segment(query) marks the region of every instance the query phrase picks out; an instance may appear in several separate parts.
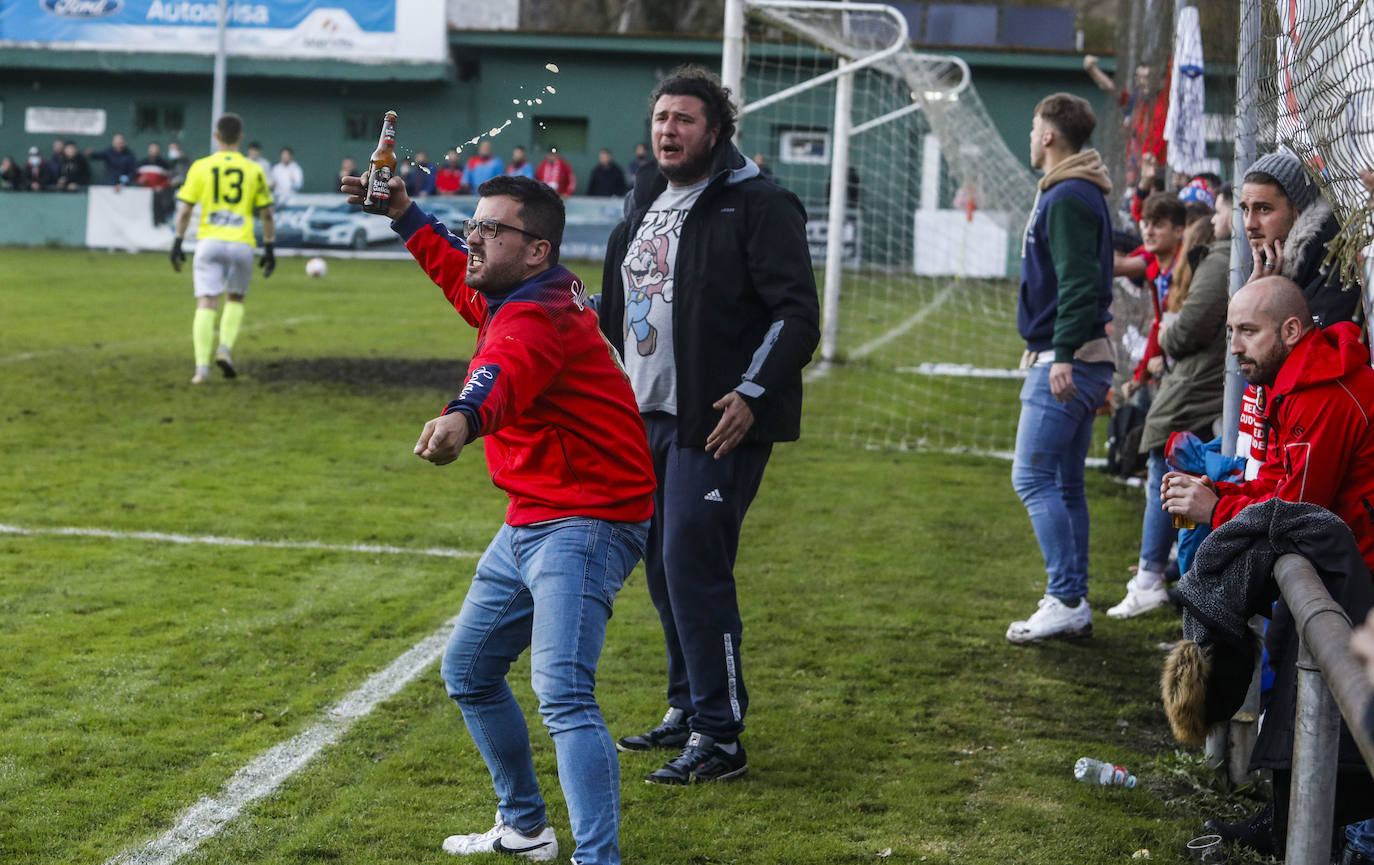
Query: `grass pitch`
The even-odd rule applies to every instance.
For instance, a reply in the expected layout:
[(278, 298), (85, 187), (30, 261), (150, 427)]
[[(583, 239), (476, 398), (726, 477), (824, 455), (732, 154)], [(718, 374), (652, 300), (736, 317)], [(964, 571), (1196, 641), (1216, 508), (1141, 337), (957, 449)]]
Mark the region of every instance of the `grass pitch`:
[[(237, 355), (242, 377), (190, 388), (190, 273), (172, 274), (163, 256), (0, 249), (0, 377), (5, 398), (0, 414), (0, 524), (40, 534), (0, 533), (0, 861), (41, 865), (105, 862), (166, 832), (197, 799), (218, 794), (235, 771), (266, 750), (319, 723), (322, 713), (456, 613), (476, 560), (359, 550), (224, 545), (42, 533), (56, 528), (479, 552), (493, 533), (506, 507), (475, 447), (455, 465), (436, 469), (410, 454), (421, 427), (459, 387), (473, 335), (411, 262), (332, 261), (328, 278), (313, 281), (288, 257), (271, 280), (255, 279)], [(1094, 639), (1083, 644), (1012, 648), (1002, 639), (1007, 622), (1030, 613), (1044, 586), (1038, 551), (1002, 460), (866, 449), (822, 434), (777, 449), (746, 526), (738, 566), (751, 710), (746, 738), (752, 773), (738, 784), (667, 790), (639, 780), (669, 755), (623, 755), (623, 847), (626, 863), (1122, 863), (1144, 847), (1155, 861), (1175, 862), (1205, 816), (1240, 812), (1216, 796), (1194, 756), (1176, 755), (1158, 699), (1159, 642), (1178, 637), (1177, 619), (1163, 612), (1122, 624), (1099, 612), (1118, 600), (1138, 543), (1142, 495), (1092, 475)], [(181, 861), (196, 863), (439, 863), (445, 834), (488, 829), (495, 804), (485, 770), (432, 668)], [(620, 595), (600, 668), (599, 698), (614, 735), (640, 731), (662, 714), (663, 654), (657, 619), (638, 574)], [(536, 758), (565, 861), (573, 849), (552, 758), (521, 665), (510, 677), (535, 733)], [(1120, 762), (1142, 777), (1137, 790), (1097, 789), (1072, 781), (1071, 763), (1084, 754)], [(858, 426), (883, 423), (817, 387), (809, 425), (846, 411)], [(594, 284), (600, 265), (573, 263)]]

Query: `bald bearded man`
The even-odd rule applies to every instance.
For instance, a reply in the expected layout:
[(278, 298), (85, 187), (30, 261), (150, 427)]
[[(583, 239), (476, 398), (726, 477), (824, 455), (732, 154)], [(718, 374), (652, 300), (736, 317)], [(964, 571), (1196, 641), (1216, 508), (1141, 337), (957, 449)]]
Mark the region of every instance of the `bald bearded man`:
[(1188, 516), (1200, 524), (1220, 525), (1250, 504), (1272, 498), (1316, 504), (1334, 512), (1353, 530), (1366, 564), (1374, 571), (1374, 370), (1369, 369), (1370, 356), (1356, 325), (1344, 321), (1321, 330), (1315, 327), (1304, 296), (1296, 283), (1284, 277), (1266, 277), (1245, 285), (1231, 300), (1228, 309), (1229, 348), (1249, 383), (1267, 388), (1268, 443), (1265, 463), (1254, 480), (1239, 484), (1223, 483), (1175, 472), (1164, 475), (1161, 494), (1165, 511)]

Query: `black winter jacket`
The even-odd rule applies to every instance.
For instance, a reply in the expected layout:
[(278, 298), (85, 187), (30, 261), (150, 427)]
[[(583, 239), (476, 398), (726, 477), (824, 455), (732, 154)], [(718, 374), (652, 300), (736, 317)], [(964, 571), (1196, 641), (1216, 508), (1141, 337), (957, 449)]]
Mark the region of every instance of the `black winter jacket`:
[[(677, 391), (678, 445), (701, 448), (722, 414), (711, 405), (733, 390), (747, 398), (755, 421), (744, 442), (790, 441), (799, 438), (802, 395), (802, 372), (819, 340), (819, 306), (805, 229), (806, 213), (797, 195), (762, 177), (756, 165), (728, 141), (716, 145), (709, 183), (684, 220), (673, 275), (677, 287), (672, 308)], [(668, 183), (652, 162), (638, 173), (632, 195), (626, 199), (626, 219), (615, 228), (608, 242), (598, 311), (601, 328), (614, 347), (624, 355), (626, 300), (620, 266), (646, 212)]]

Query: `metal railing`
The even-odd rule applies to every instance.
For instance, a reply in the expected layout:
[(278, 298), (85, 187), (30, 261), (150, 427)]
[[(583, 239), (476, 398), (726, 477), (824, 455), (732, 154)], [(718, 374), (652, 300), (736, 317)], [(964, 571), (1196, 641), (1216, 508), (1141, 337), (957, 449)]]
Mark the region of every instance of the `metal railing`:
[(1285, 861), (1291, 865), (1326, 865), (1329, 859), (1336, 790), (1340, 721), (1342, 715), (1368, 768), (1374, 771), (1374, 743), (1362, 721), (1374, 691), (1364, 671), (1350, 652), (1351, 622), (1342, 607), (1332, 599), (1310, 561), (1298, 554), (1281, 555), (1274, 567), (1274, 578), (1293, 615), (1299, 643), (1296, 713), (1292, 762), (1292, 781)]

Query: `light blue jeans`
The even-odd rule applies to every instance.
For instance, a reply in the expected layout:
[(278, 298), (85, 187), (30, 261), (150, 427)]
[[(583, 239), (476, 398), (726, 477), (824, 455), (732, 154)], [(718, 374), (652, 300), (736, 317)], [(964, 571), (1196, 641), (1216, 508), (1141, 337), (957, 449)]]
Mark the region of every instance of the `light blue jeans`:
[(1085, 459), (1090, 446), (1094, 419), (1109, 389), (1113, 372), (1112, 364), (1074, 362), (1073, 378), (1078, 393), (1063, 405), (1056, 400), (1049, 387), (1050, 364), (1032, 366), (1020, 394), (1022, 408), (1018, 425), (1012, 473), (1012, 485), (1025, 506), (1043, 556), (1048, 579), (1047, 594), (1069, 603), (1086, 596), (1089, 538), (1089, 516), (1084, 488)]
[(1177, 535), (1171, 514), (1163, 510), (1160, 490), (1163, 475), (1169, 470), (1165, 457), (1164, 448), (1153, 448), (1148, 455), (1148, 474), (1146, 482), (1146, 504), (1142, 527), (1140, 558), (1149, 570), (1162, 574), (1168, 566), (1170, 553)]
[(544, 724), (552, 739), (576, 848), (575, 859), (584, 865), (619, 865), (619, 773), (617, 753), (594, 697), (595, 674), (615, 596), (644, 552), (648, 523), (619, 523), (587, 518), (571, 518), (534, 526), (502, 526), (480, 560), (440, 668), (449, 695), (459, 704), (469, 731), (490, 772), (503, 821), (525, 834), (536, 834), (546, 822), (545, 806), (535, 775), (527, 725), (505, 679), (511, 664), (529, 646), (532, 683)]

